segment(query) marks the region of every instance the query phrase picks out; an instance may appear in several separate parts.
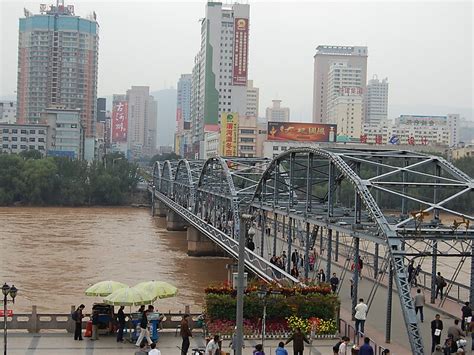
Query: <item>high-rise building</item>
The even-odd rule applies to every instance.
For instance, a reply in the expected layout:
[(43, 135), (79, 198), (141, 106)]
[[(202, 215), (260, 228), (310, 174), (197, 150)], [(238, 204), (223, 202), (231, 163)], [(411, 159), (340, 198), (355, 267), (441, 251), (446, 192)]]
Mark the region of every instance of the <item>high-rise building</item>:
[(193, 124), (193, 147), (198, 156), (203, 157), (204, 146), (198, 142), (204, 142), (204, 131), (218, 131), (220, 118), (223, 113), (234, 112), (242, 116), (246, 115), (247, 101), (248, 45), (249, 37), (249, 16), (250, 8), (248, 4), (225, 4), (209, 1), (206, 5), (206, 13), (201, 22), (201, 48), (195, 59), (195, 65), (193, 69), (192, 100), (196, 100), (192, 105)]
[(361, 69), (362, 86), (362, 94), (364, 95), (366, 91), (367, 63), (368, 52), (367, 47), (353, 46), (331, 46), (321, 45), (317, 47), (317, 51), (314, 57), (314, 76), (313, 99), (313, 123), (327, 123), (328, 91), (328, 77), (331, 63), (344, 61), (349, 66)]
[(281, 101), (283, 100), (272, 100), (272, 107), (267, 107), (266, 110), (266, 120), (269, 121), (285, 122), (289, 122), (290, 113), (290, 109), (287, 107), (281, 107)]
[(182, 74), (177, 85), (177, 96), (176, 119), (175, 149), (175, 153), (181, 156), (187, 156), (188, 151), (190, 151), (192, 146), (191, 133), (191, 94), (192, 74)]
[(138, 157), (141, 155), (153, 155), (156, 151), (156, 137), (157, 115), (157, 103), (149, 93), (149, 86), (132, 86), (131, 90), (127, 90), (126, 98), (128, 103), (128, 147), (134, 157)]
[[(106, 98), (97, 98), (97, 122), (105, 122), (106, 118)], [(98, 136), (103, 136), (99, 134), (98, 134)]]
[(17, 96), (18, 107), (17, 122), (33, 122), (38, 121), (42, 112), (50, 106), (60, 105), (68, 109), (80, 109), (80, 119), (84, 126), (86, 137), (94, 137), (97, 105), (97, 88), (99, 29), (95, 14), (86, 19), (75, 15), (73, 5), (64, 6), (64, 0), (58, 0), (57, 5), (53, 6), (40, 5), (40, 14), (33, 15), (25, 9), (25, 17), (20, 19), (19, 27), (18, 73)]
[(387, 120), (388, 116), (388, 85), (389, 87), (388, 79), (379, 80), (375, 74), (373, 79), (369, 80), (367, 85), (367, 89), (365, 101), (365, 123), (370, 124), (378, 124), (382, 121)]
[(258, 117), (259, 107), (259, 88), (254, 87), (253, 84), (253, 80), (248, 80), (247, 89), (247, 99), (246, 116)]

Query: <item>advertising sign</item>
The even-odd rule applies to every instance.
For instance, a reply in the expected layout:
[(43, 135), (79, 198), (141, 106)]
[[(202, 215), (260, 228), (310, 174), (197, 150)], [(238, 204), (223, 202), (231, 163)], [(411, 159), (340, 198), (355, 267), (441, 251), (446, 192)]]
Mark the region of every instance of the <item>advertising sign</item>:
[(127, 142), (128, 122), (128, 101), (119, 101), (114, 104), (112, 114), (112, 142)]
[(313, 142), (335, 142), (337, 134), (337, 126), (333, 124), (296, 123), (294, 122), (268, 122), (268, 134), (267, 141), (290, 141)]
[(248, 58), (248, 42), (249, 32), (248, 19), (240, 18), (236, 18), (234, 28), (234, 41), (233, 72), (233, 76), (232, 85), (241, 86), (247, 86), (247, 76), (248, 68), (247, 70)]
[(344, 96), (353, 95), (362, 95), (362, 88), (360, 87), (341, 87), (340, 90), (340, 95), (346, 95)]
[(239, 130), (238, 121), (238, 113), (222, 113), (221, 120), (220, 145), (220, 154), (223, 156), (238, 156), (238, 128)]

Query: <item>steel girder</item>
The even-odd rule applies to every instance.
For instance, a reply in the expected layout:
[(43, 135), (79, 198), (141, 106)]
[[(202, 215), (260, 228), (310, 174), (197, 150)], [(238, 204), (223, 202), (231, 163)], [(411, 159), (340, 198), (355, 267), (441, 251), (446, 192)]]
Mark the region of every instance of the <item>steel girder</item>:
[(204, 161), (189, 161), (186, 159), (181, 159), (177, 165), (173, 183), (173, 197), (176, 202), (185, 207), (194, 210), (195, 202), (195, 193), (196, 187)]
[(153, 166), (153, 186), (155, 186), (155, 189), (160, 190), (161, 184), (162, 170), (161, 165), (159, 161), (156, 161)]
[(173, 192), (174, 174), (176, 170), (177, 162), (175, 161), (172, 162), (168, 160), (166, 160), (163, 164), (162, 174), (161, 179), (160, 187), (159, 191), (163, 193), (165, 195), (171, 197), (173, 196)]

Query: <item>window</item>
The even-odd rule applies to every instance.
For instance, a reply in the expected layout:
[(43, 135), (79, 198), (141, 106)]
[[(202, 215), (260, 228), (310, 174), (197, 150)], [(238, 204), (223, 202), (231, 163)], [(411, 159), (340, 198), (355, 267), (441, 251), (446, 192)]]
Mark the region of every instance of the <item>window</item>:
[(250, 129), (241, 129), (240, 132), (242, 134), (254, 134), (255, 132), (254, 130)]
[(22, 145), (21, 144), (20, 149), (25, 150), (27, 149), (27, 146), (26, 145)]
[(27, 140), (27, 138), (26, 137), (22, 137), (20, 138), (21, 142), (26, 142)]
[(45, 142), (44, 138), (38, 138), (38, 142)]
[(3, 129), (3, 133), (9, 133), (9, 129)]
[(21, 134), (27, 134), (27, 130), (22, 129), (21, 132)]
[(12, 149), (17, 149), (17, 145), (15, 144), (16, 145), (12, 145)]
[(12, 137), (12, 141), (16, 141), (15, 142), (17, 141), (17, 137)]
[(37, 140), (33, 137), (30, 137), (29, 140), (29, 142), (34, 142)]
[(279, 147), (277, 146), (273, 146), (273, 150), (276, 151), (280, 150), (279, 149)]
[(32, 129), (28, 132), (31, 134), (35, 134), (36, 132), (36, 130)]
[(252, 138), (242, 137), (241, 140), (241, 142), (249, 143), (253, 143), (254, 142), (254, 138)]
[(4, 144), (3, 143), (2, 148), (8, 148), (8, 144)]
[(43, 130), (39, 130), (38, 133), (41, 134), (45, 134), (45, 131)]
[(18, 132), (18, 130), (16, 129), (12, 129), (12, 133), (15, 134), (19, 133)]
[(44, 150), (44, 146), (38, 146), (38, 150)]

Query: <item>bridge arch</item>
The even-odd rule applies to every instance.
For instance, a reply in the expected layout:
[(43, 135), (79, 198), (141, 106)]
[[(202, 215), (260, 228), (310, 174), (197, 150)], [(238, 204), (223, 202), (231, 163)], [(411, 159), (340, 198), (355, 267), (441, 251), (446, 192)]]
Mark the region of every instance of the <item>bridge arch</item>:
[(153, 165), (153, 186), (155, 186), (155, 189), (159, 191), (162, 191), (160, 190), (161, 184), (162, 170), (161, 165), (159, 161), (155, 161), (155, 162)]
[(163, 165), (162, 175), (161, 179), (160, 192), (169, 197), (172, 197), (173, 191), (173, 180), (174, 182), (173, 170), (171, 162), (168, 160), (166, 160)]
[(187, 208), (191, 207), (193, 210), (195, 203), (195, 185), (194, 185), (191, 167), (189, 161), (186, 159), (181, 159), (178, 163), (175, 174), (173, 186), (173, 194), (175, 202), (179, 203), (183, 207)]
[(203, 165), (196, 188), (196, 202), (194, 206), (194, 213), (204, 220), (228, 234), (232, 235), (238, 239), (239, 223), (239, 206), (237, 192), (229, 169), (228, 162), (220, 156), (216, 156), (208, 159)]

